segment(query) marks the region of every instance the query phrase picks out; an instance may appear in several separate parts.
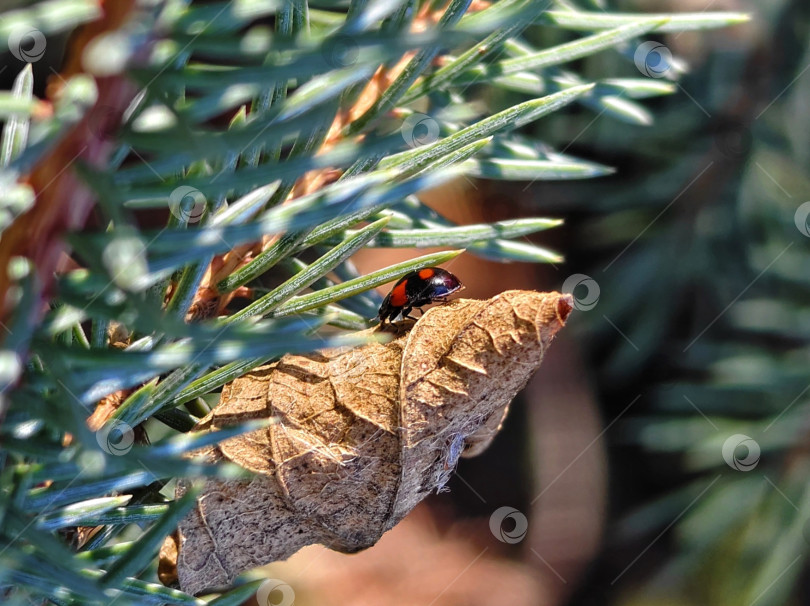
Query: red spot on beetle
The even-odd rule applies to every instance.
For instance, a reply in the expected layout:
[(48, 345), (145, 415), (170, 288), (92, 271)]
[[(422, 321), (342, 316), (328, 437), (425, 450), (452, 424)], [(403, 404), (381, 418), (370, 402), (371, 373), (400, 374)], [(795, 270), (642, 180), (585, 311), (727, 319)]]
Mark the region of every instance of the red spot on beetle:
[(396, 285), (389, 295), (389, 302), (392, 306), (400, 308), (405, 306), (407, 303), (406, 282), (401, 282)]

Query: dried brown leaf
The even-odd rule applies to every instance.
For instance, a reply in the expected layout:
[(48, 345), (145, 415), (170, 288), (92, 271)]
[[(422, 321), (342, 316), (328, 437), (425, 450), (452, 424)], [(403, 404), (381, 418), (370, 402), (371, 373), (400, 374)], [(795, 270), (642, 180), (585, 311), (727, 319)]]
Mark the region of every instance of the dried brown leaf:
[(544, 353), (572, 309), (571, 295), (509, 290), (488, 300), (461, 299), (429, 310), (416, 324), (399, 323), (399, 336), (387, 343), (372, 343), (358, 347), (328, 349), (308, 355), (287, 355), (277, 362), (259, 368), (224, 387), (220, 405), (200, 423), (199, 429), (215, 429), (252, 419), (277, 418), (277, 424), (226, 441), (201, 453), (208, 461), (228, 460), (257, 473), (250, 481), (209, 481), (190, 515), (179, 525), (180, 551), (177, 562), (180, 585), (186, 592), (199, 593), (205, 588), (230, 584), (240, 572), (290, 556), (303, 546), (318, 543), (349, 554), (371, 546), (432, 491), (442, 489), (462, 453), (469, 456), (482, 452), (494, 437), (513, 398), (540, 365)]

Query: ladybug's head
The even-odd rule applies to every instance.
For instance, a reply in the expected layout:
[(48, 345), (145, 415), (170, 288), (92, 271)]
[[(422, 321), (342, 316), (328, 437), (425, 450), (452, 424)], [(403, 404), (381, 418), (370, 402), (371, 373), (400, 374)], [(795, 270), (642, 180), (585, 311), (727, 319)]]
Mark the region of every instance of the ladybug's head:
[(434, 298), (443, 298), (451, 294), (464, 288), (459, 279), (453, 274), (441, 268), (429, 268), (433, 275), (428, 278), (430, 283), (432, 292)]

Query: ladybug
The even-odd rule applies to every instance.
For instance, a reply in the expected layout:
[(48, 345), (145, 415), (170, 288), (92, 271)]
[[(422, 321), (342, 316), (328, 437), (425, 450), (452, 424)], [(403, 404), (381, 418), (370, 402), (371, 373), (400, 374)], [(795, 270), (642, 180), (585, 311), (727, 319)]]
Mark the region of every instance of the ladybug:
[(442, 301), (448, 296), (464, 287), (456, 276), (446, 270), (435, 267), (428, 267), (410, 273), (401, 278), (385, 298), (380, 308), (378, 316), (382, 324), (387, 320), (392, 321), (401, 313), (403, 318), (412, 318), (409, 314), (413, 308), (418, 308), (422, 312), (421, 307), (433, 302)]

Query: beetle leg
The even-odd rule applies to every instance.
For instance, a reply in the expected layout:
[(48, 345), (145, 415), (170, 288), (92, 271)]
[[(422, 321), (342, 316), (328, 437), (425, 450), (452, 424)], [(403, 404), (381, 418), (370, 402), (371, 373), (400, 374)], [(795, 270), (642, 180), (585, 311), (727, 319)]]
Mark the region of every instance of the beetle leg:
[(406, 318), (414, 320), (419, 320), (410, 314), (414, 309), (418, 310), (420, 313), (420, 317), (425, 313), (421, 307), (412, 308), (410, 307), (404, 312), (403, 313), (403, 318)]

